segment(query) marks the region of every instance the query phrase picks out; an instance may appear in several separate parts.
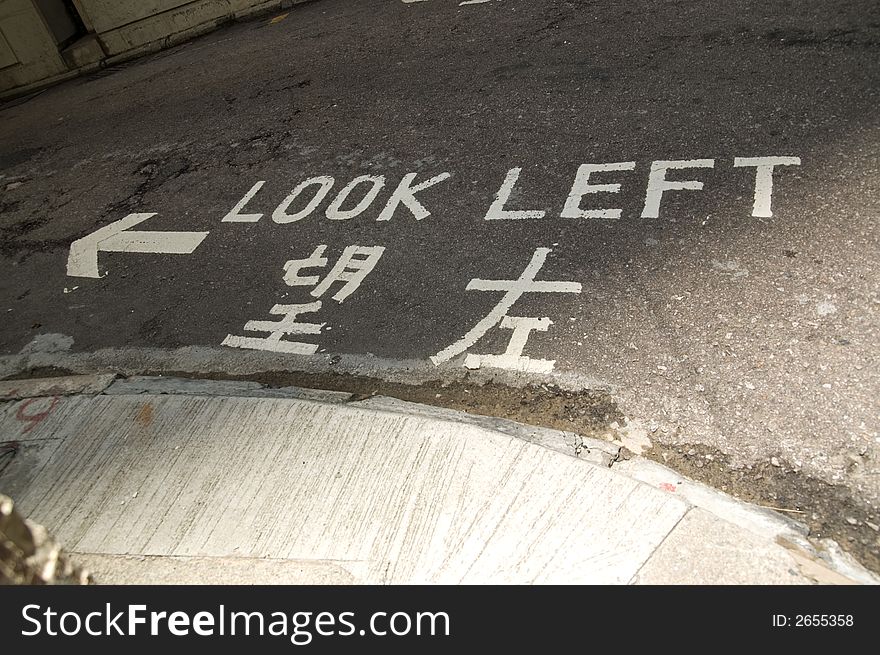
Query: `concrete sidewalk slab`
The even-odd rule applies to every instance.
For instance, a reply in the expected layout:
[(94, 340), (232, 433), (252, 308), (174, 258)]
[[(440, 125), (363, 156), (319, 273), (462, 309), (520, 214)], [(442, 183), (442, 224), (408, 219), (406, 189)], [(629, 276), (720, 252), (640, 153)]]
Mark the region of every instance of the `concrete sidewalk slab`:
[(23, 512), (49, 528), (72, 551), (118, 555), (244, 557), (305, 560), (353, 560), (370, 562), (366, 583), (442, 582), (447, 583), (627, 583), (688, 509), (686, 503), (629, 478), (538, 446), (474, 427), (354, 407), (295, 400), (139, 395), (99, 396), (80, 408), (77, 420), (46, 422), (38, 427), (42, 438), (60, 439), (60, 444), (16, 501)]
[[(802, 525), (679, 477), (671, 470), (639, 458), (610, 464), (604, 456), (594, 462), (577, 457), (569, 434), (380, 398), (348, 403), (342, 395), (272, 389), (253, 383), (140, 378), (112, 383), (102, 394), (42, 397), (0, 402), (0, 439), (16, 439), (17, 453), (0, 473), (0, 489), (15, 496), (19, 509), (46, 527), (104, 583), (355, 584), (443, 583), (792, 584), (874, 582), (873, 575), (854, 568), (835, 570), (835, 560), (823, 561), (812, 549)], [(44, 380), (34, 388), (61, 388)]]
[(313, 560), (305, 561), (234, 557), (184, 557), (107, 555), (80, 553), (71, 553), (71, 558), (88, 571), (99, 583), (181, 585), (191, 584), (302, 585), (346, 585), (359, 584), (367, 577), (368, 562), (337, 562)]
[(808, 530), (805, 525), (777, 512), (742, 502), (729, 495), (700, 483), (695, 482), (658, 463), (642, 458), (629, 459), (615, 463), (615, 470), (654, 487), (671, 490), (694, 506), (705, 509), (746, 530), (765, 535), (771, 539), (783, 535), (790, 539), (795, 539), (799, 536), (806, 537)]
[[(757, 578), (764, 584), (811, 584), (811, 579), (805, 576), (791, 553), (766, 536), (753, 533), (696, 507), (688, 512), (639, 572), (633, 581), (638, 584), (750, 584)], [(843, 582), (840, 575), (834, 582)]]
[[(76, 430), (87, 430), (91, 397), (86, 395), (57, 395), (47, 396), (39, 393), (33, 397), (0, 401), (0, 439), (6, 454), (0, 458), (0, 490), (17, 500), (30, 486), (34, 475), (49, 462), (61, 443), (64, 435)], [(59, 389), (60, 383), (47, 380), (39, 380), (33, 391), (38, 392), (48, 389)]]

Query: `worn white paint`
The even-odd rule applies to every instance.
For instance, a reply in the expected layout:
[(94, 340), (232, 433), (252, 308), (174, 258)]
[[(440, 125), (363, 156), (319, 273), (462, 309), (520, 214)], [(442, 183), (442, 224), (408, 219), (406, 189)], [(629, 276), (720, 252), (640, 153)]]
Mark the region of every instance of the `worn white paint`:
[(355, 291), (374, 268), (384, 252), (386, 248), (379, 246), (368, 247), (355, 245), (346, 248), (337, 262), (322, 282), (311, 291), (312, 297), (319, 297), (326, 293), (334, 282), (344, 282), (343, 287), (339, 289), (333, 297), (340, 304)]
[(284, 280), (288, 286), (311, 286), (315, 287), (311, 292), (312, 297), (321, 297), (336, 281), (345, 283), (332, 298), (341, 303), (355, 291), (374, 268), (386, 249), (380, 246), (363, 246), (355, 245), (347, 247), (322, 282), (318, 275), (307, 276), (301, 275), (302, 270), (308, 268), (324, 268), (328, 263), (328, 259), (323, 256), (328, 246), (319, 244), (308, 258), (291, 260), (284, 264), (285, 273)]
[(466, 290), (493, 291), (503, 291), (504, 295), (497, 305), (467, 333), (463, 337), (434, 356), (430, 358), (435, 365), (439, 365), (464, 352), (471, 347), (506, 316), (507, 312), (524, 293), (533, 292), (581, 293), (582, 287), (580, 283), (555, 281), (535, 281), (535, 277), (545, 263), (547, 255), (553, 250), (546, 248), (536, 248), (531, 260), (517, 280), (486, 280), (475, 278), (467, 285)]
[(484, 367), (498, 368), (528, 373), (550, 373), (555, 365), (555, 360), (535, 359), (522, 355), (529, 336), (532, 331), (546, 332), (553, 323), (549, 318), (530, 318), (505, 316), (499, 327), (514, 330), (505, 353), (501, 355), (482, 355), (468, 354), (465, 360), (465, 367), (472, 369)]
[[(342, 281), (343, 285), (332, 298), (341, 303), (355, 291), (374, 268), (386, 249), (380, 246), (365, 247), (356, 245), (347, 247), (323, 281), (317, 275), (307, 276), (299, 274), (305, 268), (324, 268), (329, 260), (324, 256), (327, 246), (323, 244), (316, 247), (308, 258), (286, 261), (284, 281), (290, 286), (315, 286), (310, 295), (317, 298), (327, 292), (334, 283)], [(252, 320), (245, 324), (244, 330), (250, 332), (269, 332), (269, 337), (247, 337), (228, 334), (221, 344), (226, 346), (301, 355), (311, 355), (317, 352), (318, 344), (283, 340), (286, 335), (320, 334), (326, 323), (305, 323), (297, 320), (300, 314), (317, 312), (322, 306), (321, 300), (303, 304), (276, 305), (270, 310), (271, 314), (284, 317), (279, 321), (268, 321)]]
[[(384, 186), (385, 182), (385, 176), (363, 175), (355, 178), (345, 186), (327, 208), (326, 213), (327, 218), (331, 220), (348, 220), (354, 218), (364, 212), (370, 206)], [(370, 188), (362, 199), (351, 210), (341, 210), (342, 206), (352, 192), (362, 184), (370, 184)]]
[[(312, 213), (325, 198), (333, 186), (335, 181), (333, 177), (327, 176), (315, 176), (307, 179), (300, 183), (279, 205), (274, 211), (272, 218), (275, 223), (284, 224), (299, 221)], [(319, 186), (314, 195), (304, 208), (293, 214), (288, 214), (287, 210), (303, 191), (311, 186)]]
[(290, 260), (285, 263), (284, 268), (285, 272), (284, 281), (288, 286), (314, 286), (318, 284), (320, 278), (316, 275), (312, 276), (301, 276), (300, 271), (305, 268), (322, 268), (326, 266), (328, 262), (327, 258), (323, 256), (327, 246), (325, 245), (318, 245), (309, 257), (305, 259)]
[(519, 178), (522, 168), (514, 168), (509, 170), (501, 186), (496, 194), (494, 201), (488, 210), (484, 220), (510, 220), (539, 219), (544, 217), (546, 212), (542, 210), (508, 210), (504, 207), (509, 200)]
[(77, 277), (101, 278), (98, 268), (98, 251), (169, 254), (190, 254), (198, 247), (210, 232), (168, 232), (164, 231), (144, 232), (125, 231), (156, 215), (156, 213), (140, 213), (129, 215), (122, 219), (101, 228), (89, 235), (72, 243), (70, 249), (67, 264), (67, 275)]
[(593, 173), (611, 171), (633, 171), (637, 163), (633, 162), (620, 162), (618, 163), (592, 164), (584, 164), (580, 166), (561, 215), (562, 218), (596, 218), (619, 219), (622, 213), (622, 209), (595, 209), (587, 210), (581, 209), (581, 203), (584, 195), (603, 192), (612, 193), (618, 193), (622, 187), (620, 183), (594, 184), (590, 183), (590, 177)]
[(245, 324), (244, 330), (251, 332), (270, 332), (269, 337), (245, 337), (233, 335), (228, 335), (221, 344), (232, 347), (278, 352), (290, 354), (307, 355), (314, 354), (318, 348), (317, 344), (289, 341), (282, 340), (285, 335), (315, 335), (320, 333), (325, 323), (307, 323), (296, 321), (300, 314), (317, 312), (322, 306), (321, 300), (306, 304), (276, 305), (270, 310), (270, 314), (284, 316), (280, 321), (258, 321), (252, 320)]
[(714, 159), (696, 159), (694, 160), (667, 160), (654, 161), (651, 166), (644, 208), (641, 215), (642, 218), (658, 218), (662, 196), (665, 191), (678, 190), (702, 190), (704, 185), (702, 181), (671, 181), (666, 179), (667, 170), (678, 170), (690, 168), (714, 168)]
[(773, 174), (775, 166), (782, 166), (801, 165), (800, 157), (735, 157), (734, 162), (734, 167), (756, 167), (756, 178), (754, 202), (752, 214), (753, 217), (772, 217), (771, 201), (773, 186)]
[(377, 219), (379, 221), (387, 221), (392, 218), (397, 207), (402, 204), (409, 209), (418, 221), (430, 216), (430, 212), (417, 200), (414, 194), (425, 190), (451, 177), (451, 173), (445, 172), (440, 174), (414, 186), (412, 184), (416, 177), (417, 173), (408, 173), (401, 181)]
[[(619, 194), (623, 185), (619, 182), (593, 183), (593, 176), (636, 170), (638, 164), (633, 161), (606, 163), (588, 163), (580, 165), (560, 214), (562, 218), (619, 220), (623, 209), (613, 207), (583, 208), (586, 196), (603, 193)], [(715, 159), (693, 159), (689, 160), (656, 160), (651, 163), (643, 209), (640, 215), (644, 218), (658, 218), (664, 193), (670, 191), (695, 191), (704, 189), (703, 181), (667, 179), (668, 171), (696, 168), (715, 168)], [(348, 182), (327, 207), (325, 214), (331, 220), (349, 220), (362, 214), (374, 204), (386, 184), (385, 175), (361, 175)], [(316, 176), (304, 180), (281, 202), (272, 214), (273, 221), (282, 224), (299, 221), (313, 213), (329, 195), (336, 182), (332, 176)], [(419, 194), (451, 178), (451, 172), (444, 172), (417, 183), (418, 173), (410, 172), (401, 179), (377, 216), (376, 221), (389, 222), (402, 206), (419, 222), (432, 214), (419, 199)], [(758, 217), (770, 217), (774, 175), (776, 167), (801, 165), (799, 156), (734, 157), (734, 167), (752, 167), (756, 169), (755, 194), (752, 215)], [(511, 209), (506, 205), (517, 202), (517, 186), (523, 167), (509, 169), (483, 220), (516, 220), (545, 218), (547, 211), (540, 209)], [(258, 181), (222, 220), (226, 222), (258, 222), (264, 214), (246, 211), (246, 207), (263, 187), (265, 181)], [(310, 187), (318, 187), (303, 208), (293, 213), (288, 213), (291, 206), (305, 194)], [(363, 184), (370, 187), (350, 210), (342, 207)]]
[(263, 214), (259, 213), (241, 214), (245, 207), (261, 189), (264, 185), (266, 181), (258, 181), (253, 186), (220, 222), (257, 222), (262, 218)]
[(300, 355), (313, 355), (317, 350), (319, 345), (300, 342), (294, 342), (277, 339), (250, 337), (245, 337), (232, 335), (228, 335), (221, 344), (225, 346), (253, 350), (259, 350)]

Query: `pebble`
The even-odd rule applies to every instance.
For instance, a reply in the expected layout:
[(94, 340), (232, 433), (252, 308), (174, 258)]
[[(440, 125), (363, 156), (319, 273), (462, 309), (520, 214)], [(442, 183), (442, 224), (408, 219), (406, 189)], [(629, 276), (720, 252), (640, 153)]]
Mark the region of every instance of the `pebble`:
[(857, 525), (860, 523), (859, 522), (856, 518), (852, 517), (846, 517), (846, 522), (850, 524), (851, 525)]
[(772, 457), (770, 461), (773, 466), (776, 467), (781, 467), (781, 464), (778, 458), (774, 457)]

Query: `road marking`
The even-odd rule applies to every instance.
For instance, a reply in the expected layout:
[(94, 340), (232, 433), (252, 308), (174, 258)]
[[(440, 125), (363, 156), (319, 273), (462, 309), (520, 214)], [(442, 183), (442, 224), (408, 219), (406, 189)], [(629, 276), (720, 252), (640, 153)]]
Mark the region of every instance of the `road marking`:
[(156, 213), (129, 214), (124, 218), (99, 229), (88, 236), (73, 242), (70, 248), (67, 264), (67, 276), (79, 277), (101, 278), (98, 268), (98, 251), (168, 254), (190, 254), (198, 247), (210, 232), (127, 232), (126, 230), (139, 224), (156, 215)]
[[(513, 280), (471, 279), (465, 290), (504, 293), (496, 306), (459, 339), (429, 359), (438, 366), (466, 352), (463, 362), (467, 368), (493, 367), (528, 373), (550, 373), (556, 360), (535, 359), (522, 355), (532, 332), (547, 332), (554, 323), (549, 317), (509, 316), (508, 312), (524, 293), (582, 293), (582, 285), (576, 282), (535, 280), (552, 249), (537, 248), (521, 276)], [(67, 262), (68, 276), (99, 278), (98, 253), (102, 251), (177, 254), (191, 254), (210, 233), (204, 232), (129, 231), (156, 213), (136, 213), (116, 221), (71, 244)], [(331, 221), (348, 221), (364, 214), (386, 189), (386, 175), (374, 174), (355, 176), (333, 196), (336, 178), (326, 175), (306, 177), (271, 212), (272, 222), (284, 225), (302, 220), (319, 210), (327, 199), (323, 215)], [(325, 276), (303, 274), (304, 270), (328, 267), (327, 245), (319, 245), (305, 258), (286, 261), (283, 280), (288, 287), (309, 287), (312, 299), (322, 298), (339, 282), (331, 298), (340, 304), (347, 300), (369, 276), (387, 249), (382, 246), (347, 246)], [(274, 304), (269, 312), (281, 320), (249, 320), (242, 330), (269, 333), (264, 337), (228, 334), (222, 343), (227, 346), (314, 356), (320, 345), (284, 339), (291, 335), (316, 335), (331, 328), (325, 323), (299, 321), (299, 315), (317, 312), (324, 306), (319, 299), (302, 304)], [(579, 165), (559, 218), (620, 220), (623, 210), (596, 201), (598, 208), (585, 208), (591, 197), (601, 193), (618, 194), (622, 188), (621, 182), (592, 182), (593, 176), (617, 173), (625, 178), (639, 166), (633, 161), (606, 163), (586, 163)], [(682, 160), (656, 160), (650, 163), (642, 218), (659, 218), (663, 194), (669, 191), (703, 191), (704, 182), (692, 179), (666, 179), (669, 171), (715, 167), (716, 159), (686, 159)], [(402, 206), (418, 222), (432, 215), (417, 195), (453, 177), (446, 171), (417, 183), (418, 172), (404, 174), (382, 205), (375, 221), (389, 222)], [(753, 217), (770, 217), (775, 169), (802, 164), (798, 156), (733, 157), (733, 168), (755, 168)], [(486, 213), (483, 220), (513, 220), (544, 219), (549, 212), (543, 208), (511, 209), (507, 204), (529, 205), (515, 194), (524, 167), (509, 168)], [(265, 187), (265, 179), (255, 183), (220, 221), (226, 223), (258, 223), (266, 214), (246, 210)], [(467, 352), (495, 326), (512, 331), (505, 351), (500, 354), (479, 354)]]
[[(272, 220), (277, 223), (284, 224), (298, 221), (309, 215), (317, 208), (327, 195), (335, 183), (334, 177), (328, 176), (317, 176), (306, 179), (297, 186), (291, 192), (278, 206), (272, 214)], [(320, 187), (312, 198), (303, 209), (293, 214), (288, 214), (287, 211), (292, 203), (306, 188), (316, 185)]]
[(378, 217), (376, 221), (387, 221), (392, 218), (397, 208), (401, 204), (407, 207), (418, 221), (430, 216), (430, 212), (416, 199), (415, 194), (450, 178), (451, 174), (446, 171), (415, 186), (411, 186), (418, 173), (409, 173), (405, 175)]
[[(278, 205), (272, 213), (272, 220), (280, 225), (301, 221), (317, 212), (326, 199), (332, 198), (323, 213), (330, 220), (343, 221), (362, 216), (375, 204), (386, 187), (386, 176), (376, 174), (356, 176), (333, 197), (331, 193), (337, 181), (331, 176), (324, 175), (309, 177), (298, 184)], [(568, 195), (559, 214), (559, 218), (618, 220), (623, 216), (621, 208), (586, 208), (587, 197), (604, 193), (621, 193), (621, 182), (593, 183), (591, 179), (594, 174), (628, 173), (640, 167), (635, 161), (608, 163), (584, 163), (578, 167)], [(715, 168), (716, 159), (691, 159), (687, 160), (656, 160), (650, 163), (642, 218), (660, 218), (663, 194), (670, 191), (699, 191), (704, 189), (704, 182), (697, 180), (667, 180), (668, 171), (692, 168)], [(404, 175), (376, 217), (377, 221), (390, 221), (402, 206), (419, 222), (432, 215), (416, 196), (451, 178), (451, 172), (444, 172), (417, 183), (418, 173), (412, 172)], [(775, 174), (777, 167), (800, 165), (800, 157), (765, 156), (761, 157), (736, 157), (733, 161), (733, 168), (755, 167), (754, 204), (751, 215), (757, 217), (769, 217)], [(516, 167), (508, 170), (484, 216), (484, 220), (542, 220), (549, 214), (545, 208), (518, 209), (508, 208), (508, 204), (518, 201), (517, 189), (524, 167)], [(258, 180), (223, 218), (221, 222), (258, 222), (265, 214), (246, 211), (247, 205), (253, 201), (266, 184)], [(355, 195), (359, 186), (369, 186), (358, 202), (350, 201), (350, 196)], [(303, 208), (289, 213), (294, 203)], [(343, 209), (344, 204), (354, 204), (350, 209)], [(318, 187), (313, 193), (308, 191), (311, 187)], [(311, 196), (306, 203), (302, 196)]]
[(686, 160), (654, 161), (651, 166), (644, 208), (641, 215), (642, 218), (658, 218), (661, 200), (664, 191), (673, 190), (702, 190), (704, 185), (702, 181), (671, 181), (666, 179), (666, 171), (689, 168), (714, 168), (715, 159), (697, 159), (695, 160)]
[(482, 355), (468, 354), (464, 364), (466, 368), (475, 369), (483, 367), (500, 368), (522, 372), (546, 374), (551, 372), (555, 365), (555, 360), (533, 359), (522, 355), (529, 336), (532, 331), (546, 332), (553, 323), (549, 318), (529, 318), (505, 316), (500, 324), (501, 328), (513, 329), (513, 333), (506, 350), (502, 355)]
[(228, 214), (223, 218), (221, 222), (258, 222), (262, 217), (263, 213), (247, 214), (240, 213), (248, 203), (264, 185), (266, 181), (258, 181), (253, 186)]
[(591, 184), (589, 180), (592, 173), (610, 171), (632, 171), (636, 167), (636, 162), (621, 162), (619, 163), (595, 164), (584, 164), (579, 167), (570, 194), (567, 199), (561, 215), (562, 218), (594, 218), (619, 219), (622, 213), (622, 209), (585, 210), (581, 209), (581, 202), (584, 195), (602, 192), (613, 193), (618, 193), (621, 187), (620, 183), (606, 184)]
[[(313, 286), (310, 296), (317, 298), (325, 294), (335, 282), (340, 282), (344, 285), (331, 297), (340, 304), (360, 287), (365, 278), (372, 272), (385, 250), (383, 246), (348, 246), (322, 282), (318, 275), (306, 276), (300, 275), (301, 270), (309, 268), (325, 268), (329, 261), (324, 255), (328, 245), (321, 244), (307, 258), (287, 261), (284, 266), (284, 282), (289, 286)], [(312, 356), (319, 349), (317, 344), (282, 340), (287, 335), (320, 334), (322, 329), (331, 330), (325, 323), (302, 323), (297, 320), (299, 314), (318, 312), (322, 306), (321, 300), (306, 304), (276, 305), (270, 310), (271, 314), (285, 316), (281, 321), (250, 321), (244, 325), (244, 331), (269, 332), (269, 337), (246, 337), (229, 334), (221, 344), (226, 346)]]
[(756, 167), (756, 175), (755, 193), (752, 217), (772, 217), (771, 204), (771, 198), (773, 186), (773, 171), (776, 166), (800, 165), (801, 161), (799, 157), (751, 157), (743, 158), (737, 156), (734, 160), (734, 167)]
[[(329, 220), (348, 220), (356, 217), (365, 211), (374, 201), (385, 184), (385, 176), (361, 175), (354, 179), (345, 186), (327, 208), (325, 214)], [(353, 208), (342, 211), (341, 207), (355, 189), (362, 184), (368, 184), (372, 186), (360, 201)]]
[[(622, 209), (583, 209), (581, 204), (587, 194), (608, 193), (619, 193), (622, 185), (618, 183), (594, 184), (590, 182), (591, 174), (596, 173), (636, 170), (637, 162), (617, 162), (613, 163), (587, 163), (579, 166), (569, 194), (560, 213), (560, 218), (597, 219), (619, 220), (622, 214)], [(656, 160), (651, 163), (645, 196), (644, 208), (641, 214), (641, 218), (659, 218), (661, 202), (664, 192), (685, 190), (698, 191), (704, 189), (704, 182), (695, 180), (667, 180), (667, 171), (691, 168), (715, 168), (715, 159), (694, 159), (690, 160)], [(771, 217), (770, 206), (773, 187), (773, 175), (775, 167), (781, 166), (800, 165), (800, 157), (757, 157), (743, 158), (735, 157), (734, 167), (756, 167), (755, 198), (752, 217)], [(483, 220), (509, 220), (542, 219), (548, 213), (543, 209), (513, 210), (506, 207), (511, 198), (524, 168), (518, 167), (509, 170)]]
[[(549, 248), (536, 248), (531, 260), (517, 280), (485, 280), (477, 278), (471, 279), (465, 290), (492, 291), (505, 291), (504, 296), (492, 310), (459, 340), (430, 358), (435, 365), (439, 365), (463, 353), (471, 347), (491, 329), (503, 321), (510, 309), (524, 293), (530, 292), (549, 293), (581, 293), (582, 287), (581, 283), (554, 281), (535, 281), (535, 277), (545, 263), (547, 255), (553, 251)], [(518, 370), (531, 370), (530, 365), (549, 367), (548, 371), (552, 369), (555, 362), (548, 360), (531, 360), (519, 356), (522, 351), (519, 342), (525, 345), (525, 340), (531, 330), (539, 329), (545, 319), (540, 319), (540, 323), (526, 323), (527, 319), (513, 317), (514, 321), (508, 322), (507, 326), (515, 330), (506, 354), (498, 357), (504, 358), (509, 354), (509, 359), (502, 359), (501, 363)], [(471, 360), (472, 365), (479, 360)]]
[(291, 354), (308, 355), (315, 354), (319, 345), (301, 342), (285, 341), (281, 338), (287, 335), (315, 335), (320, 333), (326, 323), (307, 323), (296, 321), (300, 314), (317, 312), (322, 306), (321, 300), (306, 304), (276, 305), (271, 308), (270, 314), (284, 316), (280, 321), (264, 321), (252, 320), (244, 325), (244, 331), (270, 332), (269, 337), (245, 337), (233, 335), (229, 335), (223, 340), (222, 345), (239, 348), (262, 350)]
[(512, 220), (535, 219), (543, 218), (547, 213), (543, 210), (506, 210), (504, 205), (508, 202), (521, 173), (522, 169), (518, 167), (509, 170), (501, 186), (497, 192), (494, 201), (488, 210), (485, 216), (485, 220)]
[[(310, 216), (328, 196), (336, 181), (332, 176), (321, 175), (308, 178), (298, 184), (278, 205), (272, 213), (272, 220), (281, 225), (296, 222)], [(385, 176), (364, 175), (356, 178), (347, 184), (331, 202), (324, 214), (331, 220), (348, 220), (361, 214), (371, 206), (385, 185)], [(410, 211), (417, 221), (432, 215), (417, 198), (415, 194), (422, 192), (452, 177), (450, 173), (444, 172), (414, 185), (418, 174), (413, 172), (404, 176), (377, 217), (377, 221), (390, 221), (401, 205)], [(243, 213), (245, 208), (265, 185), (265, 181), (258, 181), (250, 189), (221, 220), (221, 222), (259, 222), (264, 213)], [(373, 186), (353, 209), (342, 211), (341, 206), (356, 187), (367, 182)], [(289, 208), (311, 186), (319, 187), (305, 206), (293, 213), (288, 213)]]
[(327, 246), (319, 244), (308, 258), (287, 261), (284, 266), (285, 273), (284, 280), (288, 286), (316, 286), (319, 282), (320, 278), (316, 275), (312, 276), (301, 276), (300, 271), (305, 268), (322, 268), (326, 266), (328, 262), (327, 258), (323, 256)]
[(374, 268), (385, 251), (384, 247), (378, 246), (366, 247), (357, 245), (346, 247), (339, 259), (322, 282), (318, 276), (301, 276), (300, 272), (305, 268), (324, 268), (329, 261), (323, 256), (327, 246), (319, 245), (308, 258), (287, 261), (284, 266), (285, 273), (284, 280), (288, 286), (314, 286), (310, 294), (317, 298), (322, 296), (336, 281), (345, 283), (332, 298), (340, 304), (355, 291)]
[(322, 296), (336, 281), (344, 282), (344, 286), (337, 291), (333, 298), (340, 304), (355, 291), (374, 268), (385, 251), (385, 247), (379, 246), (365, 247), (356, 245), (346, 247), (342, 255), (324, 280), (311, 291), (310, 295), (316, 298)]

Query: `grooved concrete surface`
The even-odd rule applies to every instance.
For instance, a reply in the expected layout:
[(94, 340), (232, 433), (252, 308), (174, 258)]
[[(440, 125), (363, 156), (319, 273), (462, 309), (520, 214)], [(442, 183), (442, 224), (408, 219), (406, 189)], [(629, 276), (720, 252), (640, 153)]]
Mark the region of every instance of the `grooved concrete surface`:
[[(109, 395), (88, 399), (60, 399), (55, 411), (33, 430), (35, 438), (61, 441), (17, 496), (19, 509), (48, 527), (70, 551), (101, 554), (190, 557), (229, 557), (368, 562), (362, 582), (395, 583), (627, 583), (689, 509), (676, 497), (565, 455), (476, 427), (359, 408), (295, 400), (142, 395)], [(0, 430), (8, 431), (15, 412), (6, 411)]]
[(753, 582), (757, 573), (764, 584), (806, 584), (810, 581), (801, 572), (792, 554), (774, 542), (721, 519), (696, 507), (688, 513), (635, 578), (637, 584), (746, 584)]
[(351, 585), (366, 577), (368, 563), (355, 561), (333, 562), (317, 560), (280, 560), (233, 557), (161, 557), (129, 556), (75, 553), (71, 556), (77, 563), (91, 573), (96, 580), (118, 584), (215, 584), (286, 585), (306, 584)]

